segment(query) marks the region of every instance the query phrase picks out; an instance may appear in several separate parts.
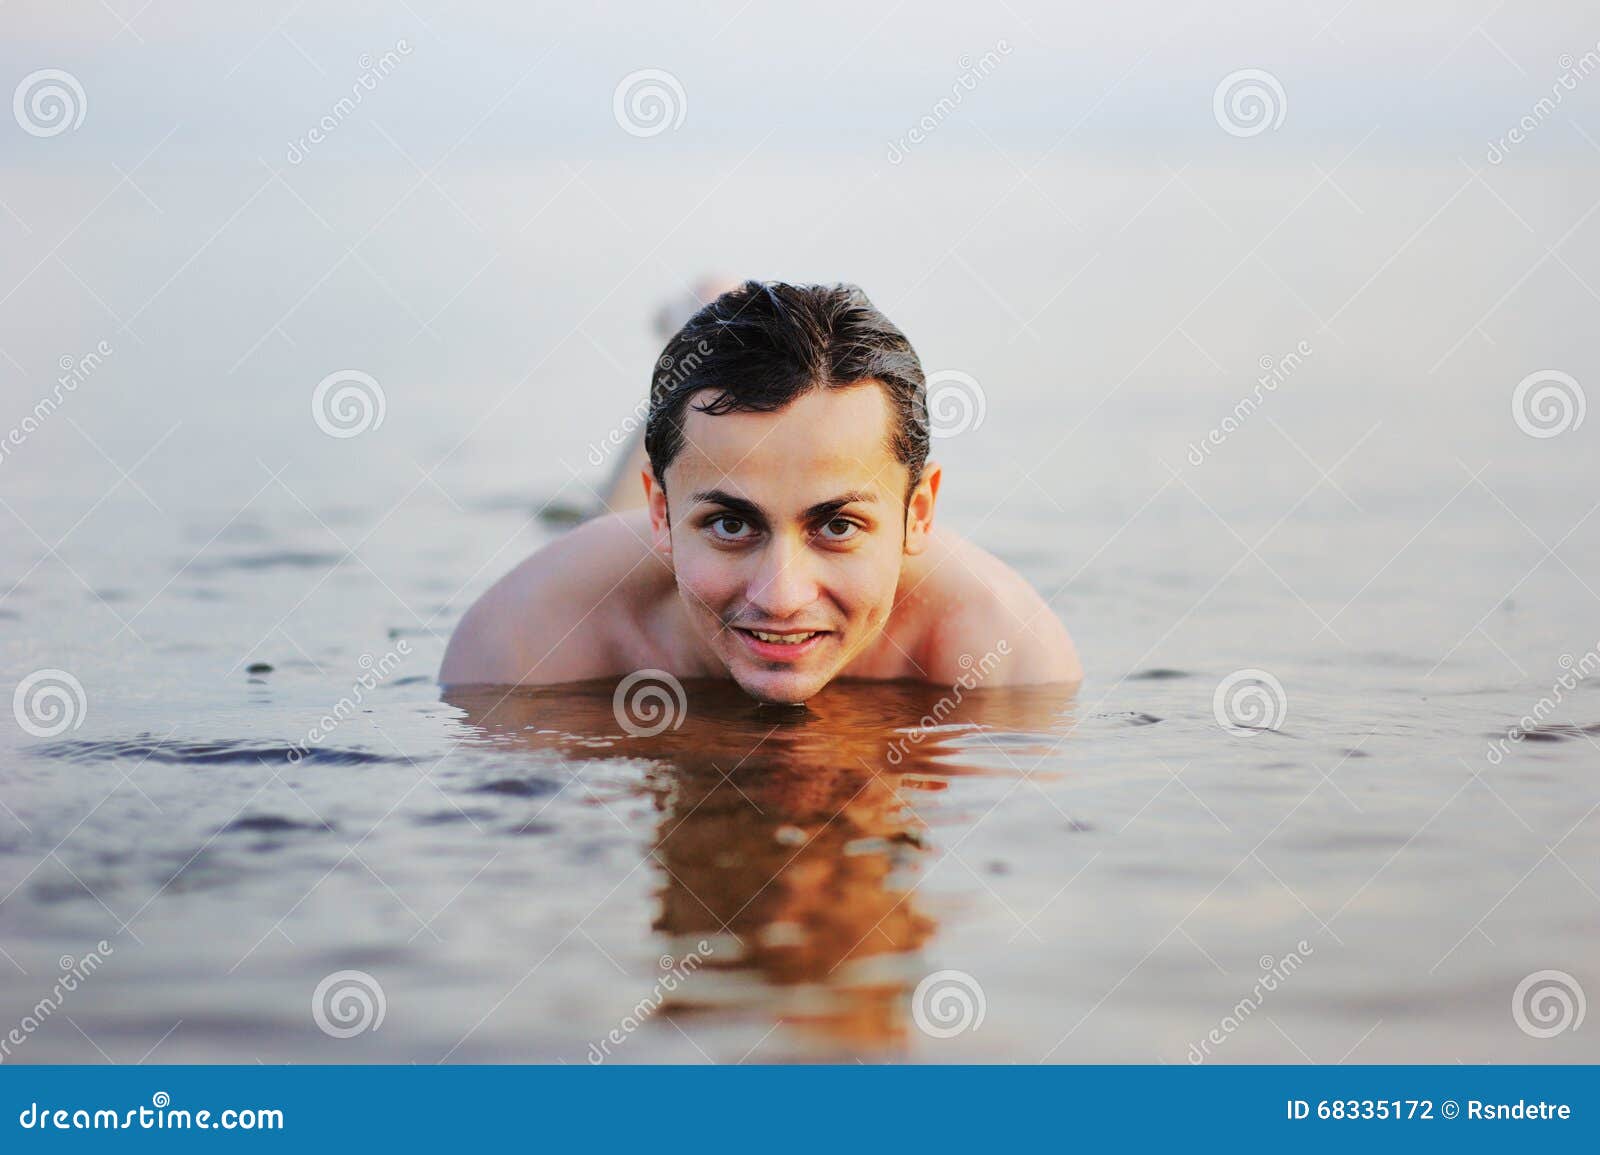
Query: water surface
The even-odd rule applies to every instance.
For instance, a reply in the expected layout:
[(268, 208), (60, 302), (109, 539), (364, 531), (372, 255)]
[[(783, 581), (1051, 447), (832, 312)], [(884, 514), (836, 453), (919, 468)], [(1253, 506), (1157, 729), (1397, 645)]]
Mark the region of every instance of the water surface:
[[(329, 149), (276, 181), (259, 164), (326, 106), (272, 115), (250, 148), (210, 147), (186, 125), (137, 177), (146, 199), (119, 181), (172, 127), (147, 115), (106, 160), (40, 141), (0, 220), (32, 278), (1, 307), (8, 431), (49, 389), (61, 362), (107, 339), (115, 351), (0, 467), (0, 702), (38, 671), (66, 670), (84, 702), (58, 734), (0, 725), (0, 1037), (103, 939), (110, 956), (7, 1061), (584, 1061), (616, 1029), (608, 1060), (1188, 1061), (1215, 1030), (1207, 1062), (1600, 1060), (1595, 1024), (1538, 1039), (1518, 1027), (1512, 995), (1529, 974), (1562, 970), (1600, 998), (1600, 678), (1583, 677), (1497, 762), (1494, 745), (1600, 645), (1596, 417), (1548, 439), (1525, 434), (1510, 407), (1519, 380), (1552, 366), (1595, 388), (1590, 295), (1568, 276), (1595, 230), (1593, 168), (1462, 170), (1476, 135), (1421, 163), (1397, 113), (1358, 155), (1310, 164), (1228, 136), (1204, 165), (1153, 152), (1119, 164), (1060, 148), (1023, 181), (1010, 164), (925, 149), (901, 166), (770, 149), (686, 160), (630, 138), (590, 168), (537, 149), (492, 119), (475, 139), (502, 167), (453, 162), (370, 231), (418, 172), (373, 131), (371, 165)], [(448, 634), (473, 597), (592, 502), (610, 464), (588, 453), (629, 420), (657, 349), (647, 323), (662, 299), (711, 266), (770, 276), (857, 279), (914, 339), (930, 370), (956, 368), (983, 385), (984, 421), (935, 447), (946, 471), (938, 515), (1032, 580), (1073, 630), (1089, 675), (1078, 695), (977, 689), (924, 729), (945, 688), (834, 686), (798, 713), (772, 713), (708, 685), (689, 686), (682, 727), (639, 738), (617, 723), (609, 686), (441, 698), (433, 680)], [(349, 366), (382, 382), (386, 420), (354, 438), (327, 437), (309, 411), (316, 382)], [(311, 1008), (319, 983), (345, 970), (369, 974), (385, 993), (382, 1025), (342, 1039), (321, 1030)], [(946, 1038), (917, 1024), (917, 985), (940, 971), (962, 971), (983, 993), (982, 1024)], [(1230, 733), (1213, 711), (1218, 685), (1252, 669), (1283, 686), (1275, 730)], [(1187, 140), (1210, 128), (1210, 80), (1241, 63), (1217, 54), (1187, 105), (1159, 56), (1128, 80), (1160, 88)], [(1315, 351), (1197, 466), (1188, 449), (1233, 416), (1261, 369), (1304, 341)], [(1469, 37), (1449, 68), (1505, 70), (1487, 43)], [(1061, 107), (1059, 51), (1035, 44), (1049, 108)], [(1143, 34), (1107, 58), (1109, 85), (1150, 46)], [(1245, 1016), (1237, 1008), (1293, 954), (1294, 970)], [(459, 134), (461, 114), (423, 85), (426, 102)], [(1484, 140), (1521, 113), (1485, 116)], [(532, 83), (507, 103), (545, 107)]]

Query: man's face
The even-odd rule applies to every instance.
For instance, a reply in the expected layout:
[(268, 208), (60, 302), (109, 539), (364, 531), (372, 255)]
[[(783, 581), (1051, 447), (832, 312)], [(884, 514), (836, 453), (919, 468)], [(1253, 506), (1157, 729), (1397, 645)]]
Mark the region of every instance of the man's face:
[(696, 631), (746, 692), (765, 702), (800, 702), (818, 692), (878, 635), (891, 614), (904, 557), (923, 548), (938, 481), (937, 468), (929, 467), (911, 500), (908, 533), (907, 470), (888, 448), (893, 412), (882, 386), (870, 381), (848, 387), (809, 390), (780, 412), (704, 414), (690, 404), (684, 419), (684, 445), (667, 469), (665, 493), (646, 479), (658, 550), (670, 557), (679, 591)]

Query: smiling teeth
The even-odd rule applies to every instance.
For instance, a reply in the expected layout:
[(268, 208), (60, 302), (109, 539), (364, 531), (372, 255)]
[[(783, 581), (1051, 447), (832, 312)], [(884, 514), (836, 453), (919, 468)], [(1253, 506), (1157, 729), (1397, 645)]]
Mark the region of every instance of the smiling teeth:
[(816, 635), (816, 631), (799, 634), (781, 634), (771, 633), (755, 630), (748, 631), (759, 639), (765, 642), (780, 644), (799, 644)]

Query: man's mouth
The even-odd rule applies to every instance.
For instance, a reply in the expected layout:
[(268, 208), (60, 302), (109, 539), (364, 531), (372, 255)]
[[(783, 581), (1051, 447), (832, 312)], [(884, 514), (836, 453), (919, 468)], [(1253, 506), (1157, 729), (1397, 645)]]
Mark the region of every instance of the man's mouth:
[(831, 631), (823, 630), (773, 631), (734, 626), (734, 630), (756, 655), (767, 661), (793, 661), (814, 649)]
[(762, 641), (780, 644), (799, 644), (823, 631), (781, 632), (773, 632), (751, 629), (747, 631)]

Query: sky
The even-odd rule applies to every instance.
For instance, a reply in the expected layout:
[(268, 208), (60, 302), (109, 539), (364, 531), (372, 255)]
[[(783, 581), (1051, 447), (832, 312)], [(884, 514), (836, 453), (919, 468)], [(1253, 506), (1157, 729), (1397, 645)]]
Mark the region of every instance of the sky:
[[(79, 418), (96, 436), (150, 444), (172, 411), (249, 441), (303, 422), (307, 391), (330, 372), (355, 367), (384, 381), (398, 407), (456, 435), (556, 438), (576, 426), (585, 445), (631, 412), (659, 344), (649, 318), (702, 274), (858, 281), (912, 337), (929, 368), (959, 368), (1060, 420), (1079, 420), (1078, 399), (1111, 394), (1102, 412), (1153, 428), (1181, 410), (1191, 436), (1253, 384), (1257, 364), (1309, 341), (1317, 350), (1300, 376), (1336, 414), (1358, 424), (1375, 395), (1413, 406), (1420, 425), (1441, 397), (1493, 401), (1536, 369), (1590, 375), (1600, 217), (1600, 19), (1585, 4), (1377, 3), (1175, 4), (813, 5), (800, 12), (732, 2), (683, 12), (646, 4), (279, 3), (231, 7), (185, 1), (6, 2), (0, 9), (0, 72), (14, 115), (0, 121), (0, 402), (25, 413), (71, 363), (105, 343), (115, 350)], [(27, 100), (65, 72), (66, 122)], [(11, 483), (48, 479), (43, 454), (19, 462)]]

